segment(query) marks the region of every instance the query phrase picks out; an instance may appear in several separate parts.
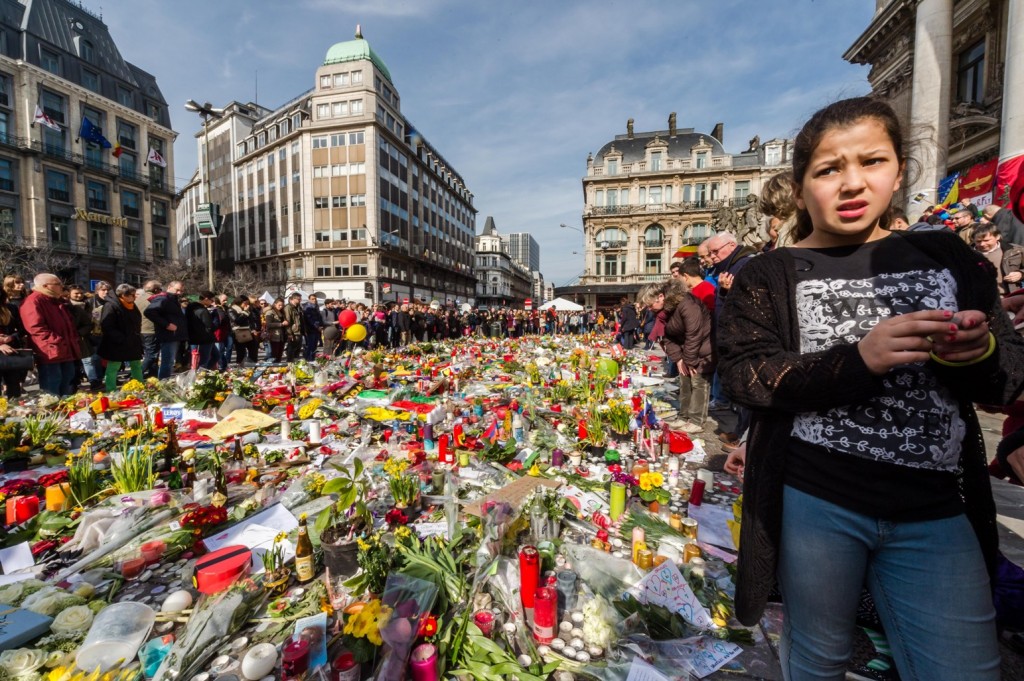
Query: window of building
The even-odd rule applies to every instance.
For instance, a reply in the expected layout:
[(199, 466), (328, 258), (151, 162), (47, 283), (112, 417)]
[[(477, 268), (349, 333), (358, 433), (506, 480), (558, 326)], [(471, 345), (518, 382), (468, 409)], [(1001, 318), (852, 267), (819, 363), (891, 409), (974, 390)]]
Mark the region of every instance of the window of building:
[(137, 192), (122, 189), (120, 193), (122, 202), (122, 215), (126, 217), (138, 218), (140, 214), (139, 207), (140, 198)]
[(776, 144), (765, 149), (765, 161), (766, 165), (773, 166), (778, 165), (782, 163), (782, 148)]
[(749, 179), (744, 181), (734, 181), (734, 191), (733, 198), (735, 203), (744, 203), (747, 196), (750, 192), (750, 183)]
[(712, 235), (711, 231), (707, 224), (701, 223), (694, 223), (684, 229), (683, 236), (684, 243), (691, 245), (700, 243)]
[(348, 144), (351, 145), (364, 144), (364, 132), (356, 132), (354, 133), (349, 133)]
[(604, 190), (596, 190), (595, 194), (595, 198), (594, 205), (597, 206), (603, 206), (605, 199), (605, 194)]
[(649, 274), (662, 274), (662, 255), (657, 255), (647, 254), (645, 257), (644, 273)]
[(137, 156), (133, 153), (124, 151), (118, 159), (120, 171), (122, 175), (133, 176), (137, 175)]
[(293, 130), (298, 130), (301, 126), (301, 114), (297, 113), (292, 116), (292, 126), (291, 126)]
[(126, 255), (137, 257), (141, 254), (141, 241), (140, 234), (135, 231), (124, 231), (124, 247)]
[(323, 136), (316, 136), (312, 138), (312, 149), (327, 148), (328, 144), (329, 137), (325, 135)]
[(320, 75), (320, 89), (330, 88), (332, 80), (330, 75)]
[(154, 256), (159, 257), (167, 257), (167, 238), (160, 236), (153, 236), (153, 248)]
[(329, 199), (326, 197), (314, 197), (314, 208), (317, 209), (327, 208), (329, 205)]
[(363, 81), (363, 75), (362, 71), (352, 71), (351, 74), (351, 80), (352, 84), (361, 84)]
[(367, 265), (353, 264), (352, 269), (353, 276), (368, 276), (368, 269)]
[(43, 89), (40, 97), (44, 113), (62, 126), (60, 130), (54, 130), (48, 127), (42, 126), (43, 143), (49, 150), (63, 152), (65, 148), (65, 128), (63, 127), (66, 122), (65, 111), (65, 99), (62, 95)]
[(650, 159), (651, 157), (650, 170), (653, 171), (660, 171), (662, 168), (662, 159), (663, 155), (661, 151), (651, 152)]
[(349, 196), (350, 205), (354, 207), (365, 206), (366, 204), (366, 194), (357, 194)]
[(266, 143), (266, 132), (260, 132), (257, 137), (257, 147), (262, 148)]
[(327, 166), (314, 166), (312, 169), (312, 178), (322, 178), (327, 176)]
[(332, 199), (332, 208), (342, 208), (346, 207), (346, 196), (333, 196)]
[(155, 199), (151, 201), (151, 210), (152, 222), (154, 225), (167, 226), (167, 203), (163, 201)]
[(693, 201), (699, 206), (703, 206), (707, 200), (707, 185), (704, 183), (698, 183), (694, 185), (694, 196)]
[(67, 174), (53, 170), (46, 170), (47, 195), (48, 199), (65, 203), (70, 203), (70, 198), (68, 189), (69, 181), (69, 177)]
[(353, 100), (349, 103), (352, 116), (353, 115), (361, 115), (364, 111), (363, 100), (359, 99), (360, 100)]
[(606, 174), (611, 175), (618, 174), (618, 159), (606, 159), (605, 164), (605, 168)]
[(346, 265), (335, 265), (333, 269), (334, 269), (334, 277), (345, 277), (349, 276), (349, 267)]
[(957, 80), (957, 102), (978, 103), (984, 100), (985, 42), (984, 38), (960, 53), (958, 57)]
[(618, 205), (618, 190), (609, 190), (607, 193), (607, 201), (606, 205), (609, 207), (613, 207)]
[(44, 47), (40, 47), (40, 66), (44, 69), (56, 75), (60, 76), (60, 58), (59, 54)]
[(348, 115), (348, 102), (334, 102), (332, 106), (333, 108), (333, 117), (342, 117)]
[[(87, 164), (95, 167), (99, 167), (105, 162), (105, 153), (103, 148), (98, 144), (83, 140), (83, 146), (84, 156)], [(105, 125), (103, 112), (89, 107), (83, 107), (82, 112), (83, 117), (86, 118), (102, 132), (104, 129)]]
[(105, 225), (93, 223), (89, 223), (89, 242), (91, 252), (98, 254), (107, 254), (109, 250), (109, 227)]
[(708, 152), (704, 151), (696, 153), (696, 162), (695, 167), (698, 169), (702, 169), (707, 167), (708, 157)]
[(599, 259), (603, 263), (602, 274), (606, 276), (619, 276), (619, 257), (616, 255), (606, 255)]
[(91, 63), (95, 63), (95, 50), (93, 44), (89, 41), (83, 38), (79, 38), (79, 55), (84, 60)]
[(58, 244), (67, 245), (71, 243), (71, 239), (69, 219), (64, 216), (55, 216), (51, 215), (49, 219), (50, 227), (50, 240), (52, 244)]
[(652, 186), (649, 188), (648, 201), (649, 204), (656, 204), (660, 205), (662, 202), (662, 186)]
[(331, 242), (331, 231), (315, 231), (314, 234), (314, 241), (322, 243)]
[(330, 105), (325, 103), (323, 104), (317, 104), (317, 115), (318, 119), (326, 119), (330, 117)]
[(117, 140), (124, 149), (137, 150), (137, 127), (124, 121), (118, 121)]
[(596, 239), (597, 245), (601, 248), (612, 248), (626, 246), (627, 237), (626, 233), (622, 229), (615, 227), (608, 227), (599, 232)]
[(81, 79), (83, 87), (97, 93), (101, 93), (101, 84), (100, 75), (87, 68), (81, 68)]
[(108, 190), (107, 185), (100, 182), (90, 180), (86, 182), (87, 207), (91, 210), (105, 211), (109, 211), (107, 198)]
[(128, 88), (119, 85), (117, 88), (117, 98), (119, 103), (126, 107), (133, 108), (134, 106), (134, 92)]
[(0, 106), (7, 107), (11, 106), (11, 90), (12, 78), (8, 75), (0, 72)]
[(710, 190), (710, 200), (714, 201), (720, 199), (720, 183), (716, 182), (712, 182)]
[(664, 239), (664, 230), (659, 224), (649, 225), (644, 234), (646, 246), (649, 247), (661, 247)]
[(14, 191), (13, 164), (11, 160), (7, 159), (0, 159), (0, 190), (7, 191)]

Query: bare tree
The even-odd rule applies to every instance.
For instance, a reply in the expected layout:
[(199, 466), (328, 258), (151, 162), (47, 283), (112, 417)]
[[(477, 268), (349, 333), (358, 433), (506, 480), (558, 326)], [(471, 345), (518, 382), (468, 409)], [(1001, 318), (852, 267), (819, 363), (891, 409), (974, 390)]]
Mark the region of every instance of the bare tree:
[(0, 276), (16, 274), (30, 281), (37, 273), (48, 272), (62, 277), (76, 268), (77, 260), (71, 253), (57, 249), (49, 244), (38, 246), (26, 245), (23, 240), (6, 231), (1, 231), (0, 236)]
[(181, 261), (171, 260), (161, 260), (151, 264), (146, 278), (158, 280), (164, 287), (171, 281), (181, 281), (185, 286), (186, 292), (195, 292), (206, 289), (207, 284), (206, 269), (195, 265), (188, 265)]
[(218, 272), (215, 277), (216, 291), (226, 293), (233, 298), (242, 295), (250, 295), (257, 296), (268, 290), (275, 296), (283, 290), (285, 284), (284, 280), (274, 276), (264, 277), (254, 268), (249, 266), (237, 265), (230, 274)]

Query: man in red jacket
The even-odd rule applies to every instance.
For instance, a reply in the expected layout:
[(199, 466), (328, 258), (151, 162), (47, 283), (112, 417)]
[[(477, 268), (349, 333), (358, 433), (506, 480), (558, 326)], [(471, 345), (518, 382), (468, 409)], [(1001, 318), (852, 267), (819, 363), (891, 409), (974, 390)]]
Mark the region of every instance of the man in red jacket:
[(40, 388), (44, 392), (60, 396), (72, 395), (75, 391), (76, 363), (81, 357), (75, 323), (62, 298), (63, 286), (59, 278), (51, 273), (41, 273), (34, 278), (33, 291), (27, 297), (21, 307), (22, 321), (37, 362)]

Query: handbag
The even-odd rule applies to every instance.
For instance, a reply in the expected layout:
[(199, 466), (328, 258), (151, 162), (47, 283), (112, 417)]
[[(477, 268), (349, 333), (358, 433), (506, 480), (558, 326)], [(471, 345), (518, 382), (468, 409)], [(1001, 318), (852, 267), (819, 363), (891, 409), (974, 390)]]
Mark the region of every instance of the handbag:
[(33, 369), (35, 363), (32, 351), (29, 349), (20, 349), (11, 354), (4, 354), (0, 353), (0, 373), (23, 371), (29, 371)]
[(241, 344), (245, 344), (254, 340), (254, 336), (252, 330), (246, 327), (235, 328), (234, 333), (235, 341)]

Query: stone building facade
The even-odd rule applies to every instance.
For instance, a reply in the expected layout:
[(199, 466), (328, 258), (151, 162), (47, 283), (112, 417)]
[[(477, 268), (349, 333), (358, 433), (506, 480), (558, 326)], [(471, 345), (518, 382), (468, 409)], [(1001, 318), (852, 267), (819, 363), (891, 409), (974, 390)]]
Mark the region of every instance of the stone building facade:
[(475, 240), (475, 273), (477, 280), (474, 304), (483, 307), (511, 307), (522, 308), (527, 299), (534, 299), (534, 280), (531, 271), (509, 253), (507, 239), (498, 233), (493, 217), (487, 216), (483, 231)]
[(575, 281), (555, 289), (555, 294), (594, 308), (616, 306), (623, 295), (632, 297), (645, 284), (666, 278), (673, 257), (682, 246), (695, 245), (712, 235), (719, 221), (740, 218), (769, 177), (785, 169), (789, 162), (790, 142), (780, 138), (762, 143), (757, 136), (748, 143), (747, 150), (737, 154), (728, 153), (723, 146), (723, 126), (720, 122), (710, 133), (700, 133), (691, 128), (677, 128), (673, 112), (667, 129), (647, 132), (634, 132), (632, 118), (627, 124), (627, 132), (602, 146), (598, 153), (587, 157), (587, 174), (582, 181), (585, 204), (583, 214), (585, 272)]
[(171, 128), (168, 108), (154, 76), (123, 59), (103, 19), (80, 5), (63, 0), (0, 1), (0, 247), (7, 249), (42, 249), (63, 264), (55, 274), (70, 282), (86, 284), (100, 280), (141, 284), (153, 262), (175, 257), (173, 143), (177, 134)]
[[(335, 297), (376, 302), (408, 299), (466, 301), (476, 293), (473, 266), (476, 209), (465, 181), (402, 113), (400, 97), (387, 66), (358, 32), (355, 39), (332, 46), (314, 75), (314, 87), (280, 107), (262, 112), (251, 121), (237, 115), (210, 127), (210, 144), (230, 145), (230, 177), (225, 226), (217, 244), (216, 258), (220, 266), (241, 262), (256, 268), (266, 279), (286, 281), (288, 287)], [(216, 168), (211, 196), (220, 203)], [(216, 164), (217, 151), (211, 151), (211, 160)]]
[(877, 0), (874, 19), (843, 56), (848, 62), (871, 66), (868, 77), (873, 93), (892, 104), (911, 142), (908, 152), (915, 163), (901, 198), (905, 203), (922, 192), (925, 200), (907, 206), (912, 215), (936, 201), (936, 189), (940, 180), (948, 175), (997, 158), (1000, 152), (1002, 114), (1005, 84), (1009, 7), (1020, 0)]

